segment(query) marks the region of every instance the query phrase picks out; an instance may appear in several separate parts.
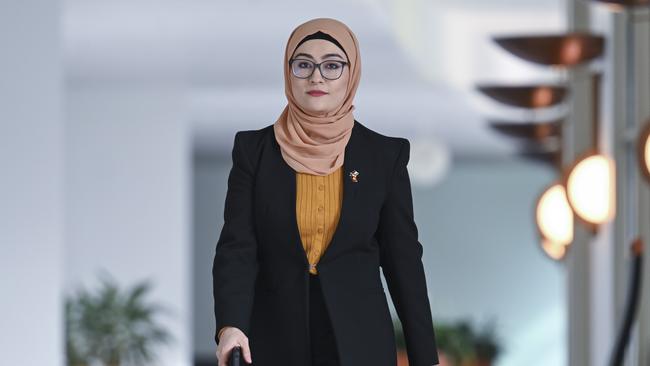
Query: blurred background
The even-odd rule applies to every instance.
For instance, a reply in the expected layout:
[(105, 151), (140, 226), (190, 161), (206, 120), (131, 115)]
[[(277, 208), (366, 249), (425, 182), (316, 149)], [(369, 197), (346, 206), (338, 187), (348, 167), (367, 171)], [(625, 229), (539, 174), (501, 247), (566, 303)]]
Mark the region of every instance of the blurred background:
[[(223, 208), (235, 131), (261, 128), (274, 123), (286, 104), (282, 63), (287, 37), (298, 24), (315, 17), (333, 17), (346, 23), (359, 38), (363, 73), (355, 101), (355, 119), (381, 134), (409, 138), (412, 148), (409, 172), (433, 315), (447, 365), (548, 366), (608, 365), (625, 315), (634, 257), (630, 251), (631, 238), (650, 236), (649, 187), (637, 165), (635, 138), (650, 114), (650, 29), (647, 2), (635, 8), (584, 0), (361, 0), (303, 1), (3, 0), (0, 4), (0, 168), (0, 293), (0, 363), (4, 365), (216, 365), (211, 265), (223, 221)], [(594, 146), (616, 163), (613, 217), (595, 225), (551, 209), (551, 218), (570, 218), (570, 240), (551, 247), (540, 226), (539, 199), (550, 185), (560, 180), (577, 157)], [(625, 365), (650, 365), (650, 271), (644, 266), (636, 318), (626, 347)], [(593, 36), (577, 43), (557, 43), (573, 31)], [(538, 35), (553, 35), (561, 38), (506, 44), (506, 38), (522, 41)], [(597, 200), (597, 190), (586, 198)]]

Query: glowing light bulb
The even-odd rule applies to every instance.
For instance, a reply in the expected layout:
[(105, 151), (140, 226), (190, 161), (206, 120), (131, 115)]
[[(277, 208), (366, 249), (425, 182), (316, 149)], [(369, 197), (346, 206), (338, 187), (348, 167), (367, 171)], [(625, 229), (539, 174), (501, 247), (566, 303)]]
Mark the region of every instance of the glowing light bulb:
[(574, 225), (573, 212), (567, 200), (564, 186), (559, 183), (554, 183), (539, 197), (536, 209), (536, 219), (539, 230), (543, 239), (557, 244), (566, 245), (570, 244), (573, 240)]
[(568, 201), (576, 214), (582, 219), (591, 224), (600, 224), (608, 222), (612, 220), (615, 214), (615, 165), (611, 159), (601, 154), (590, 154), (579, 161), (569, 173), (566, 181)]
[(547, 255), (552, 259), (557, 260), (561, 260), (565, 255), (567, 251), (567, 246), (560, 243), (557, 243), (543, 239), (541, 243), (542, 248)]
[(650, 120), (646, 122), (645, 126), (640, 134), (637, 142), (639, 167), (641, 170), (645, 178), (650, 182)]

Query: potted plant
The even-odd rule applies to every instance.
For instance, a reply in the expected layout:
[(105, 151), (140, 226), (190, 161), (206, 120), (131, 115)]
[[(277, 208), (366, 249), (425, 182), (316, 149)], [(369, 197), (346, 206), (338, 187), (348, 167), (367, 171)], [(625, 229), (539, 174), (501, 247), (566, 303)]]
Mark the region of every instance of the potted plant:
[(502, 351), (502, 346), (501, 346), (495, 331), (495, 321), (493, 320), (486, 324), (480, 332), (475, 332), (472, 342), (475, 353), (475, 357), (474, 366), (491, 366)]
[(473, 358), (475, 353), (472, 342), (473, 336), (471, 327), (466, 321), (458, 321), (460, 322), (450, 324), (438, 321), (434, 327), (436, 336), (436, 341), (440, 357), (440, 366), (461, 366), (465, 361)]
[[(471, 333), (469, 326), (465, 324), (455, 325), (449, 325), (436, 321), (434, 327), (434, 331), (436, 335), (436, 340), (440, 362), (440, 366), (459, 366), (462, 361), (469, 358), (472, 354)], [(395, 332), (397, 351), (397, 366), (409, 366), (405, 339), (401, 322), (393, 318), (393, 325)]]
[(105, 366), (116, 366), (128, 364), (142, 364), (154, 359), (153, 346), (160, 343), (169, 343), (172, 339), (172, 335), (153, 318), (159, 313), (168, 311), (159, 305), (147, 303), (143, 299), (151, 288), (150, 282), (146, 281), (136, 284), (129, 290), (122, 291), (110, 276), (104, 276), (101, 280), (101, 287), (94, 292), (89, 292), (82, 288), (77, 290), (75, 295), (66, 297), (65, 303), (66, 339), (66, 348), (67, 364), (71, 366), (87, 366), (98, 360)]
[[(459, 321), (454, 324), (448, 325), (441, 325), (437, 331), (440, 335), (439, 347), (445, 355), (450, 366), (491, 366), (501, 352), (501, 345), (495, 334), (495, 322), (491, 321), (486, 324), (481, 331), (476, 331), (473, 326), (466, 321)], [(442, 362), (440, 366), (445, 366)]]
[[(440, 366), (491, 366), (501, 352), (501, 346), (495, 334), (495, 322), (492, 321), (485, 325), (481, 331), (477, 332), (469, 322), (463, 320), (452, 323), (440, 321), (435, 321), (434, 326)], [(395, 331), (397, 351), (397, 366), (408, 366), (405, 339), (402, 328), (401, 323), (394, 319), (393, 324)]]

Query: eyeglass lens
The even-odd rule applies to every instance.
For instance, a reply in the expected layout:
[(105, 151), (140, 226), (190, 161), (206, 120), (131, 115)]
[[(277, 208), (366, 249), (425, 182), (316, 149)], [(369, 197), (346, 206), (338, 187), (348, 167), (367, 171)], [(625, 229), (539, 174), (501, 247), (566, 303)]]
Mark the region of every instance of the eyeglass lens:
[[(295, 76), (299, 78), (306, 78), (311, 76), (316, 66), (314, 62), (307, 60), (297, 59), (292, 62), (292, 71)], [(343, 69), (343, 63), (339, 61), (324, 61), (320, 66), (321, 75), (327, 79), (337, 79), (341, 76)]]

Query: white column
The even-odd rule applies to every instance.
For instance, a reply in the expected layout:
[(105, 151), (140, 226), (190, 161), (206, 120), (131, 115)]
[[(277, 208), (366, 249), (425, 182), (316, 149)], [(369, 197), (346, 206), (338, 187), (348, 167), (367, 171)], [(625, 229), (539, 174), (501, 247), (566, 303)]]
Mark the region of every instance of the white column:
[[(637, 324), (633, 330), (633, 337), (631, 342), (628, 360), (628, 365), (643, 366), (650, 364), (650, 213), (650, 182), (644, 180), (640, 171), (637, 159), (633, 159), (633, 163), (636, 174), (627, 178), (632, 181), (631, 186), (635, 193), (633, 197), (636, 202), (631, 205), (636, 217), (636, 221), (632, 231), (635, 236), (640, 235), (645, 245), (642, 286), (642, 297), (638, 311)], [(637, 96), (637, 102), (634, 106), (634, 117), (632, 131), (637, 131), (633, 135), (637, 135), (640, 128), (650, 120), (650, 13), (647, 9), (638, 10), (630, 19), (633, 23), (634, 29), (634, 40), (632, 44), (635, 50), (635, 76), (634, 90)], [(627, 242), (625, 255), (620, 257), (625, 260), (620, 277), (625, 276), (627, 284), (631, 267), (629, 246)], [(636, 158), (636, 138), (627, 147), (632, 155)]]
[[(592, 329), (591, 315), (592, 275), (593, 270), (591, 260), (592, 250), (592, 234), (576, 219), (574, 238), (566, 257), (568, 312), (568, 338), (569, 342), (568, 353), (569, 358), (568, 365), (593, 365), (590, 361)], [(591, 132), (588, 126), (590, 114), (585, 96), (590, 95), (589, 89), (591, 84), (588, 80), (588, 70), (580, 69), (572, 73), (571, 87), (574, 98), (571, 102), (571, 114), (564, 125), (573, 124), (575, 133), (568, 135), (573, 139), (565, 138), (563, 142), (564, 146), (571, 144), (574, 149), (568, 148), (563, 149), (563, 158), (565, 166), (569, 164), (590, 145), (586, 140), (590, 140), (589, 134), (584, 132)], [(565, 130), (572, 127), (565, 126)]]
[[(640, 180), (641, 174), (636, 160), (635, 139), (641, 122), (648, 119), (650, 108), (650, 86), (648, 36), (647, 18), (627, 12), (612, 12), (611, 8), (593, 5), (597, 29), (607, 37), (603, 69), (605, 75), (601, 110), (603, 126), (599, 142), (604, 151), (615, 159), (617, 170), (616, 174), (617, 194), (616, 218), (612, 224), (603, 227), (608, 233), (606, 246), (600, 246), (600, 241), (595, 243), (593, 260), (592, 287), (598, 295), (592, 297), (593, 303), (592, 326), (593, 330), (591, 355), (595, 365), (608, 365), (622, 323), (629, 290), (632, 265), (630, 247), (632, 240), (638, 235), (642, 235), (647, 247), (650, 225), (648, 185)], [(646, 253), (643, 301), (639, 310), (638, 325), (633, 328), (632, 338), (627, 348), (625, 366), (646, 366), (650, 360), (648, 356), (649, 307), (650, 275)]]
[[(566, 260), (567, 278), (568, 320), (568, 360), (567, 365), (596, 365), (591, 357), (593, 326), (591, 317), (592, 309), (592, 277), (593, 269), (591, 258), (593, 250), (592, 245), (592, 236), (584, 226), (576, 219), (574, 239), (568, 252)], [(568, 165), (592, 146), (593, 127), (592, 98), (592, 82), (588, 65), (573, 67), (569, 73), (568, 87), (570, 88), (569, 113), (563, 127), (563, 165)], [(589, 30), (589, 3), (578, 1), (567, 1), (568, 31)]]
[(62, 75), (59, 0), (18, 0), (0, 2), (0, 116), (0, 294), (0, 362), (4, 365), (63, 365), (64, 355), (62, 289), (63, 273), (64, 211), (63, 207), (64, 177), (62, 98)]
[[(611, 150), (617, 164), (617, 216), (613, 224), (612, 251), (612, 268), (610, 276), (615, 285), (613, 293), (613, 319), (612, 344), (607, 357), (611, 357), (613, 344), (621, 328), (630, 285), (632, 265), (630, 247), (632, 240), (640, 234), (648, 242), (648, 207), (650, 203), (647, 192), (642, 181), (636, 156), (636, 136), (641, 122), (647, 118), (650, 99), (648, 92), (648, 41), (648, 29), (640, 17), (629, 11), (611, 13), (606, 29), (609, 39), (610, 48), (605, 70), (611, 75), (608, 91), (611, 96), (605, 102), (608, 112), (606, 116), (612, 129)], [(632, 338), (626, 350), (625, 365), (647, 365), (650, 360), (647, 356), (648, 323), (649, 317), (642, 312), (648, 312), (648, 269), (645, 268), (644, 301), (638, 310), (640, 326), (634, 326), (632, 334)], [(648, 262), (646, 253), (646, 267)]]

